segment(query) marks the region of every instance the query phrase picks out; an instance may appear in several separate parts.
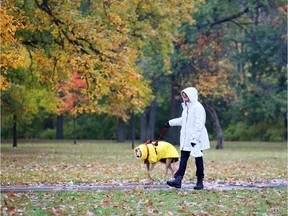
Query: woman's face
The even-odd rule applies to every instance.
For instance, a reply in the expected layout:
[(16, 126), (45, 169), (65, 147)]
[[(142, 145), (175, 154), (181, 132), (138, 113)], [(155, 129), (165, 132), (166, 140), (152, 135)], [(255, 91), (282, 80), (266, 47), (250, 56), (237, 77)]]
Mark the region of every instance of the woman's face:
[(182, 95), (184, 102), (188, 103), (186, 102), (190, 102), (190, 100), (186, 93), (184, 92), (182, 92)]

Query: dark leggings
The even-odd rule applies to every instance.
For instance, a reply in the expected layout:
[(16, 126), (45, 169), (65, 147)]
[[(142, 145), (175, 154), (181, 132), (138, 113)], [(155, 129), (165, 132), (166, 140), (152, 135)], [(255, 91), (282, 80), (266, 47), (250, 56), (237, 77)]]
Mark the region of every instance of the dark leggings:
[[(177, 172), (175, 173), (174, 177), (181, 176), (183, 177), (185, 174), (186, 169), (187, 165), (187, 162), (190, 156), (190, 151), (181, 151), (181, 155), (179, 168)], [(196, 176), (199, 178), (204, 178), (204, 170), (203, 157), (197, 157), (195, 158), (196, 172)]]

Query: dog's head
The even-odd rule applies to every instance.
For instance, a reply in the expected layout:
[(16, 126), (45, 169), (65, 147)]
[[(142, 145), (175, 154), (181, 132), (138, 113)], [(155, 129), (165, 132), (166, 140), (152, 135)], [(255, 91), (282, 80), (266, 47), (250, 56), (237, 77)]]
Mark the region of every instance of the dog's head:
[(134, 154), (136, 158), (141, 160), (144, 161), (147, 159), (147, 154), (148, 154), (146, 145), (144, 144), (142, 144), (140, 145), (134, 149)]

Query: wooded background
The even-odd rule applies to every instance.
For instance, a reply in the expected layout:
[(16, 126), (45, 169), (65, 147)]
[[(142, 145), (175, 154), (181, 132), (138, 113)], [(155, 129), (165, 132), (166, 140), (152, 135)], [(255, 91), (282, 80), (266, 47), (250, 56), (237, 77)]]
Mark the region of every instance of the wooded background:
[[(167, 120), (181, 115), (181, 101), (180, 93), (183, 88), (193, 86), (200, 92), (199, 99), (203, 104), (207, 113), (207, 126), (210, 138), (217, 141), (217, 148), (224, 148), (223, 140), (285, 141), (287, 128), (287, 6), (284, 0), (119, 0), (73, 0), (69, 1), (47, 0), (8, 0), (1, 2), (1, 80), (1, 139), (13, 139), (13, 146), (17, 146), (17, 139), (31, 138), (56, 139), (78, 139), (114, 139), (120, 142), (131, 138), (143, 141), (157, 138)], [(170, 128), (164, 138), (174, 144), (179, 144), (179, 128)]]

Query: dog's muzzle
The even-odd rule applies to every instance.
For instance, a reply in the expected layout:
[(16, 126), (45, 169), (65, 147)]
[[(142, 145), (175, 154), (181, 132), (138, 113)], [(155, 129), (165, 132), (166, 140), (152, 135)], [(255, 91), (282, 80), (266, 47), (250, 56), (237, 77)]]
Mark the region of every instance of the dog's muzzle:
[(142, 156), (142, 153), (140, 149), (136, 149), (135, 152), (136, 150), (136, 157), (139, 158)]

